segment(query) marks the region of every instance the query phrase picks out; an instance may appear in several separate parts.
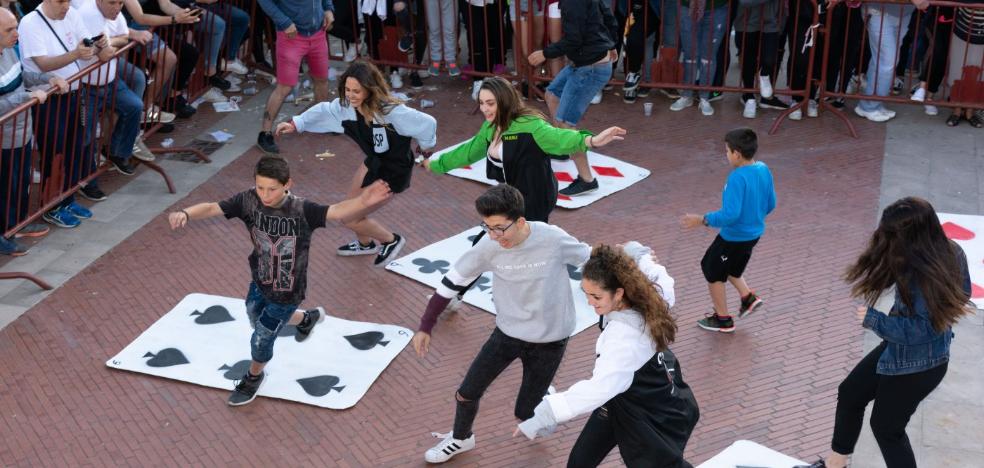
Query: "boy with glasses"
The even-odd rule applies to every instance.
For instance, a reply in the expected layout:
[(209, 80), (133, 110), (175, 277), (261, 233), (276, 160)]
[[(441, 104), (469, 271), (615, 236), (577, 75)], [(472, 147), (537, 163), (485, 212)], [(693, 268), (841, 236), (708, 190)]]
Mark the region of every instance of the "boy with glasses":
[(575, 327), (575, 308), (566, 265), (580, 266), (590, 257), (591, 248), (554, 225), (524, 219), (524, 196), (515, 188), (503, 183), (491, 188), (476, 200), (475, 205), (487, 235), (461, 257), (447, 273), (431, 299), (412, 342), (419, 357), (428, 351), (432, 330), (437, 318), (455, 295), (486, 271), (492, 271), (494, 276), (493, 300), (496, 305), (496, 328), (473, 362), (456, 394), (457, 408), (452, 433), (440, 435), (442, 441), (424, 454), (427, 462), (440, 463), (475, 447), (475, 436), (471, 431), (481, 396), (499, 374), (519, 357), (523, 366), (523, 378), (513, 414), (521, 421), (532, 417), (534, 408), (546, 393), (563, 356), (568, 339)]

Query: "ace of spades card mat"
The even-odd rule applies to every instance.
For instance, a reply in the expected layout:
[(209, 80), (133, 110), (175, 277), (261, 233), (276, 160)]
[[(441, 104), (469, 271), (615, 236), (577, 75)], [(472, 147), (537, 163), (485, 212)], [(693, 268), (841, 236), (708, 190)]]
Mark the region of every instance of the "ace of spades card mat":
[(966, 255), (972, 284), (971, 300), (977, 309), (984, 309), (984, 216), (967, 215), (944, 213), (936, 213), (948, 238), (956, 242), (963, 250)]
[[(331, 409), (345, 409), (355, 405), (388, 365), (410, 341), (413, 333), (406, 328), (390, 325), (350, 321), (328, 315), (302, 344), (294, 340), (295, 326), (284, 326), (274, 346), (274, 356), (265, 369), (266, 377), (259, 390), (259, 396), (284, 399)], [(121, 351), (106, 362), (107, 367), (158, 376), (231, 391), (236, 380), (241, 379), (250, 363), (250, 339), (252, 331), (242, 299), (202, 294), (190, 294)]]
[[(385, 268), (435, 288), (439, 285), (444, 275), (463, 253), (472, 247), (472, 239), (482, 231), (476, 227), (428, 246), (389, 263)], [(598, 323), (598, 318), (580, 287), (581, 272), (568, 264), (568, 271), (576, 312), (576, 323), (572, 336)], [(494, 314), (495, 310), (492, 298), (492, 274), (485, 271), (474, 286), (464, 295), (464, 302)]]
[[(588, 151), (588, 160), (599, 183), (599, 190), (574, 197), (558, 195), (557, 206), (568, 209), (574, 209), (586, 206), (609, 195), (625, 189), (649, 176), (651, 171), (593, 151)], [(447, 172), (450, 175), (483, 183), (496, 186), (497, 182), (486, 177), (486, 160), (482, 159), (474, 164)], [(570, 160), (555, 160), (551, 161), (552, 167), (558, 182), (558, 186), (561, 190), (574, 181), (577, 175), (577, 171), (574, 162)], [(437, 157), (465, 143), (465, 141), (435, 153), (433, 157)]]

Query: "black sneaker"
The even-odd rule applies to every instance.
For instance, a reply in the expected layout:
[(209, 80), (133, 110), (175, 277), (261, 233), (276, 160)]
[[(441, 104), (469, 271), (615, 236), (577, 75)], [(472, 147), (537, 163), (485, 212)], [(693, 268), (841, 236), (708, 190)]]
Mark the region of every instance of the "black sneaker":
[(789, 105), (785, 103), (775, 96), (768, 98), (761, 98), (759, 101), (759, 107), (769, 109), (784, 110), (789, 108)]
[(727, 317), (722, 317), (715, 314), (706, 315), (704, 319), (699, 320), (697, 323), (700, 328), (711, 331), (716, 331), (726, 333), (734, 332), (735, 328), (733, 318), (729, 316)]
[(577, 177), (574, 182), (558, 192), (562, 195), (571, 196), (580, 195), (596, 191), (599, 187), (597, 179), (595, 179), (590, 182), (586, 182), (578, 176)]
[(394, 233), (394, 241), (387, 243), (382, 243), (378, 253), (374, 262), (374, 266), (381, 267), (379, 266), (384, 266), (392, 259), (394, 259), (405, 244), (405, 239), (401, 236)]
[(228, 399), (229, 406), (239, 406), (247, 404), (251, 402), (255, 399), (257, 391), (265, 376), (262, 371), (259, 376), (251, 376), (248, 369), (244, 376), (236, 385)]
[(362, 245), (358, 240), (355, 240), (338, 248), (336, 252), (338, 256), (352, 256), (376, 254), (379, 249), (376, 243), (373, 241), (366, 245)]
[(257, 140), (257, 146), (265, 153), (269, 155), (276, 155), (280, 153), (278, 145), (275, 143), (273, 134), (270, 132), (259, 132)]
[(134, 166), (130, 164), (128, 160), (111, 156), (107, 157), (107, 159), (112, 165), (111, 169), (115, 170), (126, 176), (132, 176), (135, 172)]
[(677, 89), (669, 88), (659, 88), (659, 92), (668, 98), (673, 99), (680, 99), (680, 94)]
[(189, 105), (186, 99), (183, 95), (180, 95), (166, 103), (165, 110), (172, 112), (179, 118), (189, 118), (197, 112), (197, 109)]
[(398, 48), (401, 52), (406, 53), (410, 52), (414, 46), (413, 41), (413, 37), (410, 35), (404, 35), (400, 40), (398, 44)]
[(828, 104), (833, 107), (837, 109), (842, 109), (845, 107), (846, 103), (844, 99), (842, 98), (837, 98), (833, 99), (828, 99)]
[(649, 96), (650, 94), (651, 88), (639, 86), (636, 91), (636, 93), (637, 97), (641, 98), (645, 98)]
[(742, 298), (740, 307), (739, 312), (739, 318), (743, 318), (749, 315), (757, 309), (763, 302), (752, 290), (747, 296)]
[(208, 77), (208, 81), (210, 85), (219, 89), (222, 91), (226, 91), (230, 89), (232, 85), (229, 81), (221, 77), (217, 74)]
[(636, 101), (640, 78), (639, 73), (627, 73), (623, 87), (623, 102), (630, 104), (634, 103)]
[(296, 327), (295, 341), (302, 342), (307, 339), (313, 330), (316, 324), (322, 321), (325, 315), (324, 309), (320, 307), (314, 309), (310, 309), (305, 312), (305, 317), (300, 324), (299, 323)]
[(107, 199), (106, 195), (98, 186), (87, 185), (79, 190), (79, 194), (83, 197), (89, 200), (94, 201), (102, 201)]
[(422, 79), (416, 71), (411, 71), (410, 76), (410, 84), (413, 89), (421, 89), (423, 86)]

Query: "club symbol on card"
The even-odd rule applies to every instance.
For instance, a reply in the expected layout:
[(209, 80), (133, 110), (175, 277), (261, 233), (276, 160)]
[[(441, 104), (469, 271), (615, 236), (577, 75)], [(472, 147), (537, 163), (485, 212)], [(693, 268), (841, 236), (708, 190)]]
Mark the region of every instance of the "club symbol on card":
[(577, 267), (568, 264), (567, 266), (568, 275), (571, 280), (578, 281), (582, 280), (582, 274)]
[(485, 276), (480, 276), (475, 283), (475, 287), (484, 292), (485, 291), (491, 288), (490, 282), (489, 278)]
[(202, 325), (214, 324), (232, 321), (235, 320), (226, 308), (220, 305), (209, 306), (204, 312), (196, 310), (189, 315), (196, 316), (195, 323)]
[(314, 397), (321, 397), (327, 395), (330, 391), (334, 390), (340, 393), (346, 386), (335, 386), (340, 383), (339, 377), (328, 375), (319, 376), (304, 378), (295, 381), (302, 386), (305, 392)]
[(468, 242), (472, 245), (475, 245), (477, 239), (484, 234), (483, 231), (480, 231), (468, 236), (467, 238)]
[(388, 341), (382, 341), (384, 337), (384, 333), (377, 331), (372, 331), (343, 337), (356, 349), (364, 351), (374, 348), (376, 345), (385, 346), (390, 342)]
[(437, 260), (433, 261), (423, 258), (416, 258), (411, 262), (419, 267), (418, 271), (422, 273), (428, 274), (436, 272), (440, 272), (441, 274), (445, 274), (449, 271), (450, 263), (444, 260)]
[(250, 360), (240, 360), (230, 367), (230, 366), (224, 364), (217, 370), (224, 371), (223, 377), (229, 380), (238, 380), (242, 378), (247, 370), (249, 369), (251, 362)]
[(156, 353), (148, 352), (143, 356), (145, 358), (150, 357), (146, 364), (151, 367), (167, 367), (184, 364), (188, 364), (190, 362), (181, 351), (175, 348), (165, 348)]

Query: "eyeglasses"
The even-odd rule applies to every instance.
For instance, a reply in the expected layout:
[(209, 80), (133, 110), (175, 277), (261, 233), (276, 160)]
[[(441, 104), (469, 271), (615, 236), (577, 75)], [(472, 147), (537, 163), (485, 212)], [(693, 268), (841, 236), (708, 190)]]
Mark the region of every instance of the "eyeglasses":
[(512, 227), (516, 223), (516, 219), (513, 222), (506, 226), (501, 228), (499, 227), (489, 227), (486, 223), (482, 222), (480, 225), (484, 231), (490, 234), (494, 233), (500, 236), (504, 235), (506, 231)]

